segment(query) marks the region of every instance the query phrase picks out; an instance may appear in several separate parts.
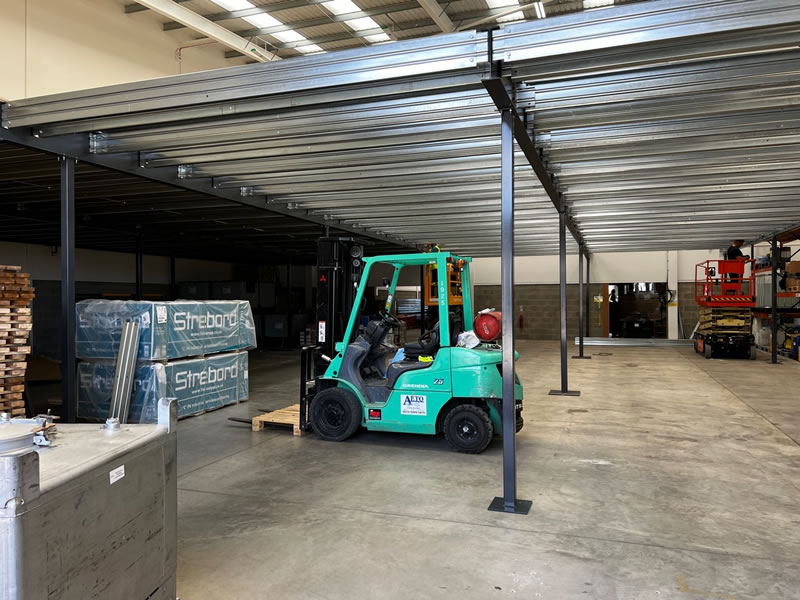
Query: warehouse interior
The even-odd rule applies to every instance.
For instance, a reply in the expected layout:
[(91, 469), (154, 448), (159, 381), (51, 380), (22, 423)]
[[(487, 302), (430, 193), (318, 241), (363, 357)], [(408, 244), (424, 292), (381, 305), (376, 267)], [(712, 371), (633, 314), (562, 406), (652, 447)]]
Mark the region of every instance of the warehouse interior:
[(800, 202), (797, 195), (800, 8), (790, 0), (93, 0), (7, 0), (0, 16), (0, 47), (7, 58), (0, 86), (0, 532), (11, 543), (0, 546), (0, 599), (431, 598), (800, 599), (800, 522), (796, 517), (800, 424), (796, 390), (800, 366)]

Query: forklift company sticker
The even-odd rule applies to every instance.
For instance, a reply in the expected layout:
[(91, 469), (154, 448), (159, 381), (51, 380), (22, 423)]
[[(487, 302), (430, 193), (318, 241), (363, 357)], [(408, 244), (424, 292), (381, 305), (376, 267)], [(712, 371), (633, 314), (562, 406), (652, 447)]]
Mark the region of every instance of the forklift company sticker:
[(421, 395), (405, 394), (401, 396), (401, 414), (406, 415), (410, 415), (427, 416), (427, 396)]
[(318, 321), (318, 342), (326, 342), (326, 321)]
[(167, 322), (167, 307), (164, 305), (158, 305), (156, 307), (157, 323), (162, 324)]
[(125, 469), (124, 464), (114, 469), (109, 472), (110, 485), (112, 485), (121, 479), (125, 477)]

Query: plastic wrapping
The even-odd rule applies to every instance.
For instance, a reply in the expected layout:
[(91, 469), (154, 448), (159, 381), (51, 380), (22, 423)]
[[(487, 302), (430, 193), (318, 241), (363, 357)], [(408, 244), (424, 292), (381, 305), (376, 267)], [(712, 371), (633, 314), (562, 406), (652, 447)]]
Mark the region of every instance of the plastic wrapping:
[[(173, 361), (164, 363), (152, 362), (139, 362), (136, 369), (129, 414), (129, 423), (157, 423), (157, 405), (162, 398), (176, 398), (179, 418), (200, 413), (244, 400), (248, 397), (248, 352), (234, 352), (214, 355), (203, 358)], [(115, 370), (113, 361), (87, 361), (78, 364), (78, 416), (84, 419), (103, 421), (108, 417)]]
[[(78, 398), (77, 413), (81, 419), (104, 421), (109, 415), (115, 372), (115, 363), (111, 361), (95, 361), (78, 363)], [(157, 410), (159, 399), (167, 397), (166, 365), (159, 363), (147, 363), (143, 362), (138, 364), (134, 372), (134, 380), (128, 417), (128, 422), (134, 424), (157, 423)]]
[(257, 347), (257, 333), (250, 303), (249, 301), (239, 301), (239, 342), (238, 349), (252, 349)]
[(239, 374), (239, 382), (238, 401), (246, 401), (249, 397), (249, 352), (238, 352), (240, 369)]
[(123, 322), (136, 320), (140, 325), (140, 338), (137, 360), (143, 361), (184, 358), (256, 347), (255, 325), (249, 301), (205, 301), (147, 302), (108, 300), (87, 300), (76, 304), (76, 354), (81, 359), (116, 359)]

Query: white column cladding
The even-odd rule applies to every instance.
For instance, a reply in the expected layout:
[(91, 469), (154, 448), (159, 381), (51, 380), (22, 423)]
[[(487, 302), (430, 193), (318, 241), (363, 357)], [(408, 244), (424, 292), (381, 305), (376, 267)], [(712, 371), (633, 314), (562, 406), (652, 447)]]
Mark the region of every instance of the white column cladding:
[(667, 335), (668, 339), (679, 339), (679, 322), (678, 318), (679, 310), (678, 285), (678, 277), (679, 269), (678, 259), (679, 251), (672, 250), (667, 252), (667, 287), (674, 295), (667, 308)]

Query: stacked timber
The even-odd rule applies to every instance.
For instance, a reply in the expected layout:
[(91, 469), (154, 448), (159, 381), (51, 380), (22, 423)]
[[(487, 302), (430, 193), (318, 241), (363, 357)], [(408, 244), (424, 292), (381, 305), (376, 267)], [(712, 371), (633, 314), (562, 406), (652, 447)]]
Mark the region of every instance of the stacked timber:
[(30, 274), (21, 272), (21, 267), (0, 265), (0, 411), (25, 416), (25, 405), (23, 397), (27, 357), (30, 352), (29, 338), (32, 327), (31, 302), (34, 297), (34, 290), (30, 283)]
[(702, 334), (719, 333), (727, 333), (736, 334), (743, 333), (747, 334), (751, 333), (752, 317), (752, 312), (750, 308), (738, 307), (716, 307), (700, 306), (700, 323), (698, 331)]

